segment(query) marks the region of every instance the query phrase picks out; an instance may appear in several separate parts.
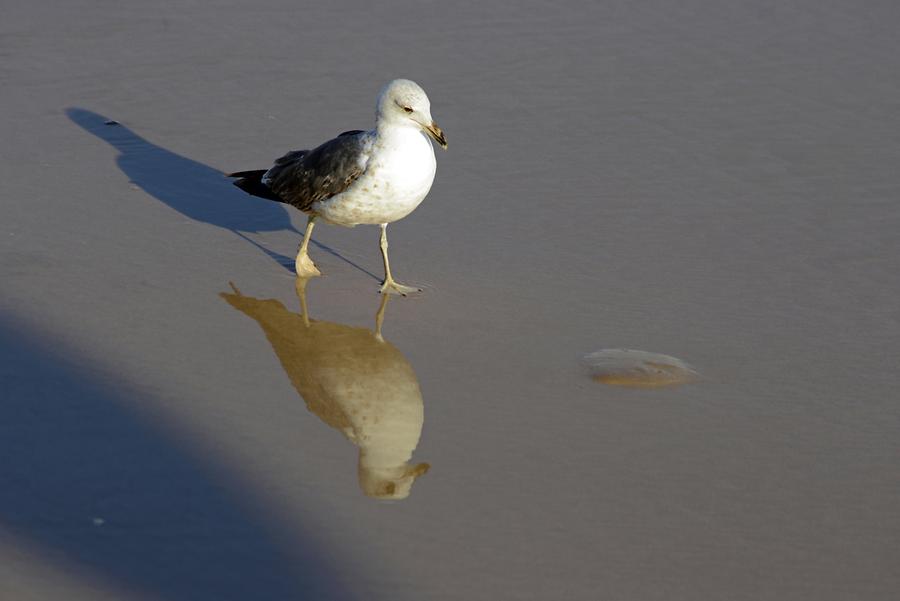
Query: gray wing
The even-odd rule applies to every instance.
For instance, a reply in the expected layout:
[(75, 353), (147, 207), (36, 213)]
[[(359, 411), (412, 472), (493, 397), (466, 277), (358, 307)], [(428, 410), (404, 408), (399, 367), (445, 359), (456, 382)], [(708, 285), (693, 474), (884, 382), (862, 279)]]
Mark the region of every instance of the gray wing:
[(263, 181), (273, 191), (286, 202), (303, 211), (308, 211), (315, 202), (327, 199), (344, 191), (365, 171), (366, 149), (365, 131), (356, 130), (351, 132), (346, 132), (310, 151), (304, 150), (292, 151), (276, 160), (274, 165), (265, 175)]

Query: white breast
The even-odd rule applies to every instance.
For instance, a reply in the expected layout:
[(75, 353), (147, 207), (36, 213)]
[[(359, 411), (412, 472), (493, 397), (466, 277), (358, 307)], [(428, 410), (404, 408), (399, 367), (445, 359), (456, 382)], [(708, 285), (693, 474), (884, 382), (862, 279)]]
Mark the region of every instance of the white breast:
[(434, 179), (436, 163), (432, 144), (420, 129), (412, 127), (396, 127), (384, 132), (378, 132), (366, 170), (346, 192), (314, 205), (314, 210), (329, 222), (347, 226), (388, 223), (401, 219), (413, 211), (428, 194)]

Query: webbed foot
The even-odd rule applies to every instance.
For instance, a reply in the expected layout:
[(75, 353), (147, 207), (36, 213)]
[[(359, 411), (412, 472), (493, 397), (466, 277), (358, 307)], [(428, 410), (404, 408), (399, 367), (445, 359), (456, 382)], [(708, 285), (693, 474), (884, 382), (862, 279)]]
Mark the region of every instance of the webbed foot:
[(411, 294), (415, 294), (423, 292), (423, 289), (417, 287), (400, 284), (390, 279), (389, 279), (384, 282), (379, 291), (382, 294), (391, 294), (400, 295), (405, 297)]
[(321, 276), (321, 273), (314, 263), (305, 252), (300, 252), (295, 261), (295, 268), (297, 276), (303, 278), (307, 278)]

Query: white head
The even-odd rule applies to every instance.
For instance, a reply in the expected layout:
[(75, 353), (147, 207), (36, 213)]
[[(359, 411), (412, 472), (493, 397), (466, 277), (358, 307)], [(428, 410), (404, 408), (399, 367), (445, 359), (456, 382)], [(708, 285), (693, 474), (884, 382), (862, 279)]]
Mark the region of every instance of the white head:
[(421, 128), (441, 146), (447, 149), (447, 141), (442, 131), (433, 120), (430, 111), (430, 102), (424, 90), (415, 82), (405, 79), (397, 79), (390, 82), (383, 87), (378, 98), (376, 112), (376, 123), (381, 124), (401, 125), (406, 124)]

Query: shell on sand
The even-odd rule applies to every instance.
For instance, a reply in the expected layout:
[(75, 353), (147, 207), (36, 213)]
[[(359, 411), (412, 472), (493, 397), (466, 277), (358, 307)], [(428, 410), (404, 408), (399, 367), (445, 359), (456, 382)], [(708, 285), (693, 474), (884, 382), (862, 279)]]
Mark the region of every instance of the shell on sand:
[(584, 359), (591, 371), (592, 378), (598, 382), (616, 386), (650, 388), (673, 386), (696, 381), (700, 375), (686, 363), (672, 356), (631, 349), (604, 349), (587, 355)]

